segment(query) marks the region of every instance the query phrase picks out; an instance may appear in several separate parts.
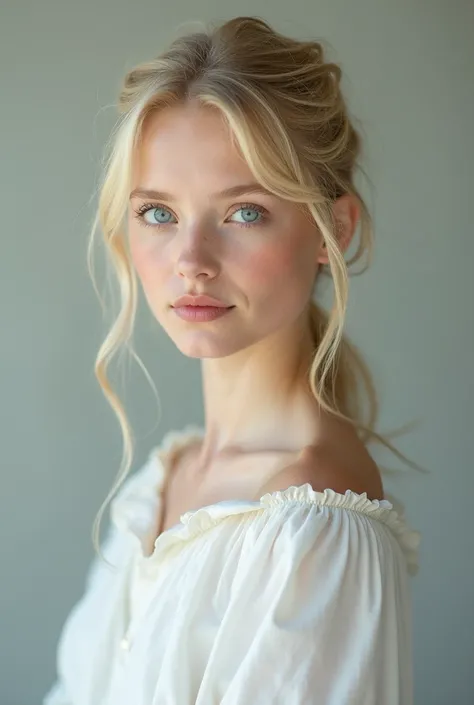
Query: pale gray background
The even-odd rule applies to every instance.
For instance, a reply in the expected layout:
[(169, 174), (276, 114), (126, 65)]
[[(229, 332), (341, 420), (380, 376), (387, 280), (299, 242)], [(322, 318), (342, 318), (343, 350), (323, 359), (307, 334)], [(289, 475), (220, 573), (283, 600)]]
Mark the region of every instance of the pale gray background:
[[(86, 272), (85, 246), (101, 149), (114, 120), (114, 102), (125, 69), (158, 53), (175, 27), (186, 20), (222, 20), (237, 14), (261, 14), (283, 32), (326, 39), (343, 68), (350, 107), (363, 123), (368, 146), (365, 164), (374, 184), (373, 198), (378, 244), (373, 269), (353, 284), (348, 329), (369, 358), (381, 391), (383, 428), (419, 419), (419, 430), (403, 438), (399, 447), (432, 471), (429, 475), (411, 474), (386, 486), (404, 502), (412, 525), (422, 532), (421, 571), (413, 583), (417, 705), (466, 705), (474, 703), (473, 434), (473, 279), (474, 251), (472, 225), (473, 109), (473, 5), (470, 1), (374, 0), (211, 1), (82, 0), (78, 2), (2, 0), (0, 23), (1, 168), (0, 191), (2, 218), (0, 296), (2, 311), (0, 570), (0, 705), (38, 705), (53, 679), (56, 643), (63, 620), (82, 590), (83, 576), (92, 554), (89, 533), (91, 523), (119, 465), (121, 450), (119, 427), (95, 381), (91, 367), (103, 334), (100, 312)], [(133, 367), (126, 400), (139, 441), (134, 469), (167, 429), (202, 420), (198, 362), (183, 358), (142, 310), (137, 338), (138, 348), (160, 391), (164, 420), (156, 427), (156, 404), (141, 372)]]

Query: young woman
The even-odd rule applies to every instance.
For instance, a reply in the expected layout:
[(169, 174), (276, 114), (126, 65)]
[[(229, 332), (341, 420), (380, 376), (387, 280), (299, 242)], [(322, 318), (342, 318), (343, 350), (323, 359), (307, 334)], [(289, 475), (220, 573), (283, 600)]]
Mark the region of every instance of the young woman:
[[(114, 490), (110, 532), (91, 570), (84, 595), (66, 622), (58, 650), (58, 681), (44, 701), (48, 705), (370, 705), (410, 705), (412, 701), (412, 665), (410, 575), (417, 570), (418, 535), (385, 497), (380, 473), (366, 446), (370, 440), (383, 440), (361, 412), (369, 409), (362, 393), (371, 388), (359, 358), (342, 334), (348, 287), (347, 250), (358, 227), (360, 240), (353, 262), (366, 252), (371, 240), (371, 218), (353, 179), (361, 146), (341, 95), (339, 66), (325, 61), (321, 44), (284, 37), (260, 19), (240, 17), (213, 29), (176, 38), (165, 53), (129, 72), (120, 95), (120, 118), (106, 170), (95, 228), (100, 224), (121, 291), (121, 310), (97, 357), (96, 375), (122, 426), (125, 452), (120, 482), (131, 466), (132, 436), (125, 414), (105, 375), (109, 358), (131, 339), (137, 303), (137, 276), (152, 314), (184, 355), (202, 360), (205, 427), (191, 425), (167, 434), (140, 470)], [(335, 303), (328, 315), (311, 300), (321, 273), (331, 274)]]

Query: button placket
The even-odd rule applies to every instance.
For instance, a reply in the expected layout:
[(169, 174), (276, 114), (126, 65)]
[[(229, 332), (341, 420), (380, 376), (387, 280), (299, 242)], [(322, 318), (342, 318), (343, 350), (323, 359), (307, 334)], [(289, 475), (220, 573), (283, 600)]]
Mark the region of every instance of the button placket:
[(119, 642), (120, 649), (123, 655), (127, 655), (130, 651), (132, 647), (134, 634), (137, 628), (137, 624), (144, 616), (148, 610), (148, 606), (143, 610), (143, 614), (132, 614), (131, 607), (131, 594), (132, 584), (134, 580), (139, 580), (151, 583), (150, 590), (152, 585), (156, 580), (156, 567), (150, 564), (149, 560), (142, 561), (139, 556), (136, 556), (129, 572), (127, 590), (127, 599), (124, 622), (126, 627)]

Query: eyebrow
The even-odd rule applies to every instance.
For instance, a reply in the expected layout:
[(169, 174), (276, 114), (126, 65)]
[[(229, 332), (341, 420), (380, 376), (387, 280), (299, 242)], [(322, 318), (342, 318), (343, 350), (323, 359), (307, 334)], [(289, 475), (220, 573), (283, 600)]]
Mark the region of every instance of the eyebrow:
[[(228, 188), (214, 194), (216, 198), (224, 198), (235, 197), (249, 193), (257, 193), (268, 196), (273, 196), (273, 194), (257, 182), (247, 183), (249, 184), (238, 185)], [(170, 202), (176, 200), (176, 197), (169, 193), (165, 192), (147, 189), (140, 187), (133, 190), (130, 195), (130, 200), (135, 197), (139, 197), (163, 200)]]

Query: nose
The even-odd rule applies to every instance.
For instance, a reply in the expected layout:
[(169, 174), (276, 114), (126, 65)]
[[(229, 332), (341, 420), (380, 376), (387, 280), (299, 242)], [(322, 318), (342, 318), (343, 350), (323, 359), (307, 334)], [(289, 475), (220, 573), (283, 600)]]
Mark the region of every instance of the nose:
[(175, 269), (176, 273), (179, 277), (191, 280), (201, 276), (208, 278), (213, 278), (218, 275), (219, 267), (216, 257), (211, 254), (211, 249), (210, 238), (203, 232), (198, 233), (195, 231), (189, 233), (183, 238), (178, 246), (178, 250)]

